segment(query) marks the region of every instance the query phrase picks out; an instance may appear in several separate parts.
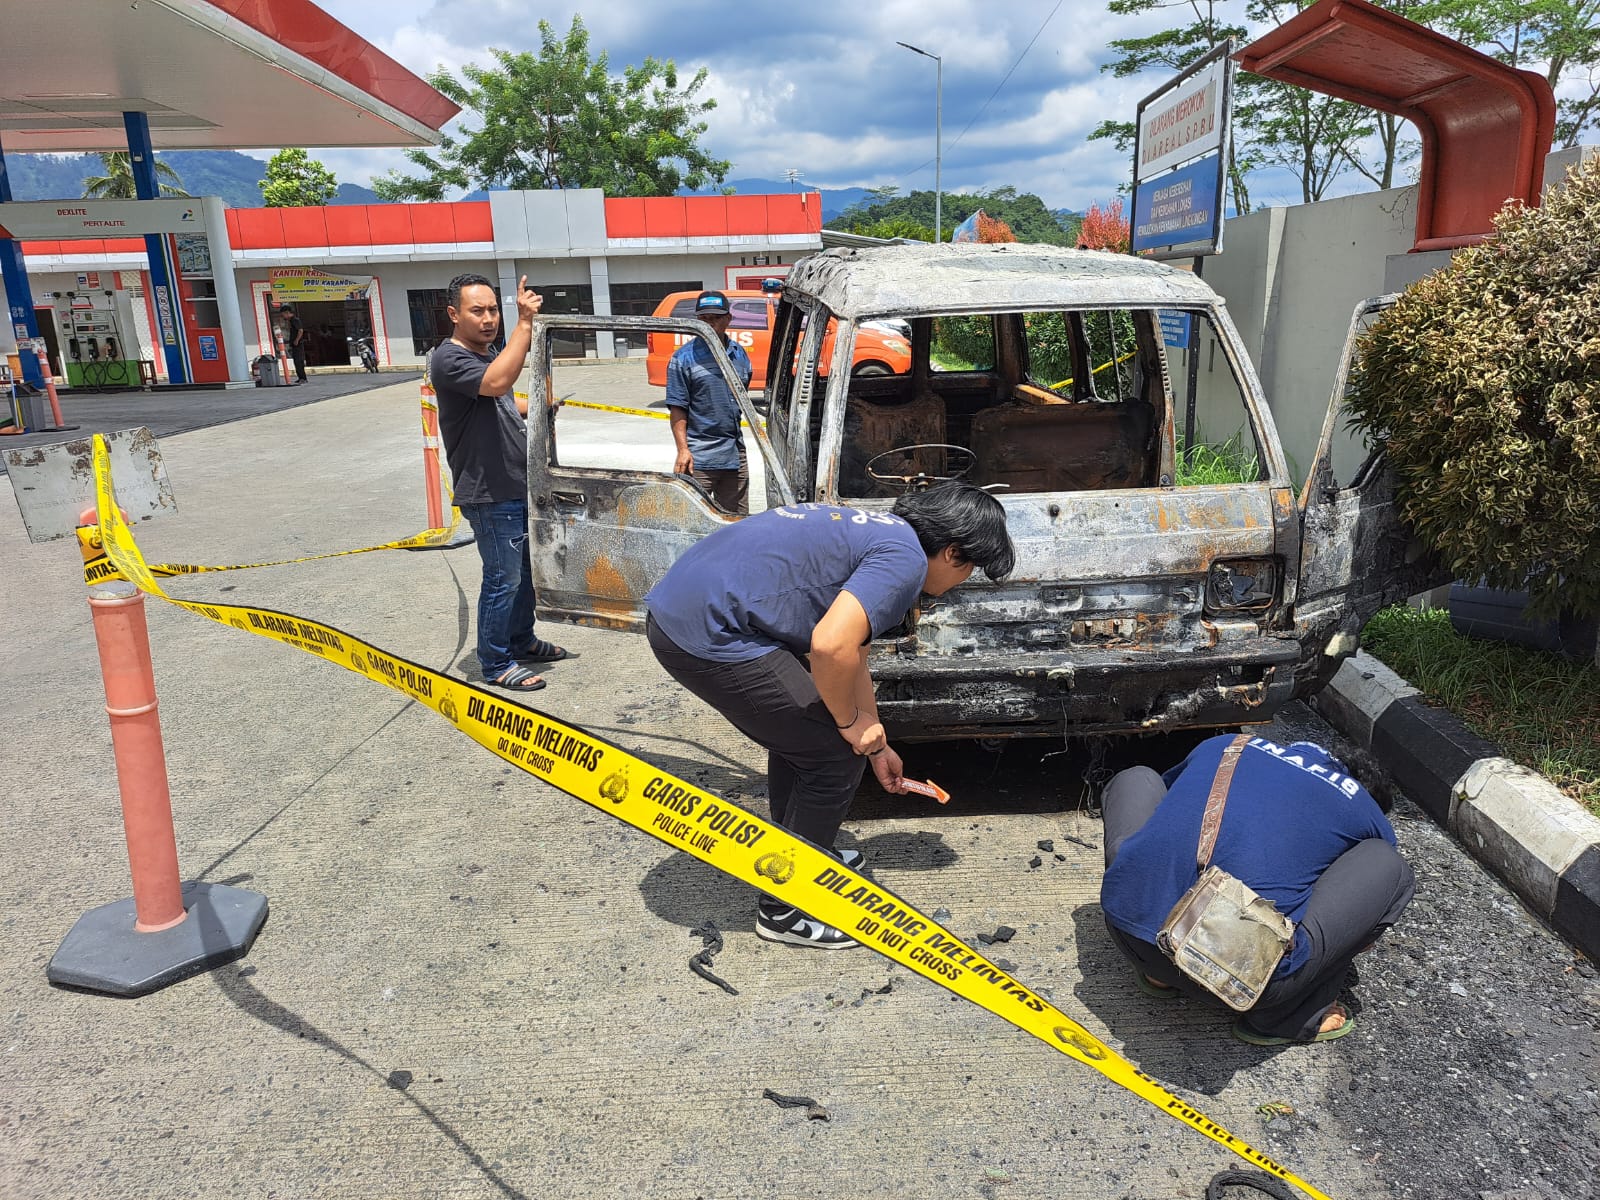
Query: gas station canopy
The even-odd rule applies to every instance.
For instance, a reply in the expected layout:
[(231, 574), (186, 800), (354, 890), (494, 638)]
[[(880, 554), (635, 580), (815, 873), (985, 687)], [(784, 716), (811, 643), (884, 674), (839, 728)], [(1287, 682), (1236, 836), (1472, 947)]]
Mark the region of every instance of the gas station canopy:
[(6, 69), (0, 77), (0, 142), (8, 152), (127, 151), (124, 113), (146, 113), (151, 141), (157, 149), (227, 149), (300, 147), (394, 147), (438, 143), (438, 129), (460, 110), (432, 87), (307, 0), (26, 0), (5, 5)]

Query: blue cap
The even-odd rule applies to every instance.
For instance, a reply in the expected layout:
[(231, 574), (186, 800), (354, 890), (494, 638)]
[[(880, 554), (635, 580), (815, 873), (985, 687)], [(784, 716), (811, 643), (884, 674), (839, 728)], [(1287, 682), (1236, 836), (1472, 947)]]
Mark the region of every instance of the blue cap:
[(730, 313), (729, 303), (726, 296), (720, 291), (705, 291), (698, 296), (695, 306), (695, 313)]

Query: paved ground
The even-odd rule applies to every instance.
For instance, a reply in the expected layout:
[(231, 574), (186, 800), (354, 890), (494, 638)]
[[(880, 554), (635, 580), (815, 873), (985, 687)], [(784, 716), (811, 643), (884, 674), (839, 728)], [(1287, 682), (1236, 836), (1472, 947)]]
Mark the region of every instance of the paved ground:
[(62, 389), (59, 394), (64, 423), (80, 428), (68, 433), (35, 433), (0, 437), (0, 474), (5, 472), (4, 450), (61, 442), (95, 430), (147, 427), (159, 438), (280, 411), (400, 382), (420, 379), (420, 372), (384, 373), (376, 377), (363, 372), (311, 373), (306, 384), (282, 387), (234, 389), (156, 389), (150, 392), (131, 391), (98, 393), (77, 389)]
[[(30, 547), (9, 498), (0, 493), (0, 782), (11, 829), (0, 850), (0, 1194), (5, 1200), (229, 1197), (986, 1197), (990, 1200), (1189, 1200), (1235, 1158), (1010, 1026), (864, 950), (821, 957), (753, 937), (754, 893), (499, 763), (427, 711), (332, 666), (151, 601), (150, 624), (185, 876), (260, 889), (273, 911), (249, 959), (132, 1002), (50, 989), (43, 966), (78, 914), (129, 890), (98, 675), (75, 553), (65, 542)], [(1396, 825), (1421, 887), (1408, 919), (1362, 964), (1360, 1029), (1337, 1044), (1266, 1051), (1231, 1042), (1220, 1010), (1138, 994), (1105, 934), (1096, 905), (1100, 824), (1080, 808), (1082, 757), (928, 747), (906, 758), (957, 792), (948, 810), (863, 794), (847, 828), (887, 882), (970, 936), (1006, 923), (1019, 931), (1005, 951), (1019, 975), (1193, 1103), (1340, 1200), (1536, 1200), (1594, 1195), (1600, 980), (1447, 837), (1402, 801)], [(163, 440), (180, 511), (139, 531), (153, 559), (247, 562), (386, 540), (422, 525), (414, 382)], [(177, 582), (186, 596), (220, 595), (323, 618), (423, 663), (476, 676), (468, 632), (478, 562), (471, 550), (393, 553)], [(582, 657), (553, 668), (539, 704), (760, 811), (765, 803), (753, 748), (663, 677), (638, 638), (595, 630), (561, 631)], [(730, 997), (689, 973), (690, 928), (709, 919), (729, 933), (715, 969), (740, 990)], [(559, 418), (572, 443), (611, 444), (602, 415), (569, 408)], [(832, 1113), (826, 1124), (763, 1101), (762, 1089), (814, 1096)], [(1166, 765), (1184, 750), (1174, 739), (1115, 751)], [(1301, 708), (1278, 731), (1332, 736)], [(666, 422), (639, 421), (638, 453), (649, 455)], [(1027, 866), (1046, 837), (1065, 858)], [(1269, 1121), (1257, 1110), (1272, 1102), (1294, 1110)]]

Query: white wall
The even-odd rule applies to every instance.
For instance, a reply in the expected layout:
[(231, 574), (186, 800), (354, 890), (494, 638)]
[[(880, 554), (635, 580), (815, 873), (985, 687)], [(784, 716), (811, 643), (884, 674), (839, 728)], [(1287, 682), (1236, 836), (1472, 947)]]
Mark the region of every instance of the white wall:
[[(1416, 188), (1409, 187), (1334, 199), (1311, 205), (1262, 210), (1226, 222), (1223, 255), (1206, 259), (1202, 277), (1225, 298), (1260, 377), (1284, 449), (1300, 483), (1314, 456), (1352, 312), (1357, 302), (1384, 292), (1387, 259), (1408, 249), (1414, 240)], [(1364, 455), (1357, 440), (1341, 431), (1335, 446), (1335, 473), (1346, 479)]]

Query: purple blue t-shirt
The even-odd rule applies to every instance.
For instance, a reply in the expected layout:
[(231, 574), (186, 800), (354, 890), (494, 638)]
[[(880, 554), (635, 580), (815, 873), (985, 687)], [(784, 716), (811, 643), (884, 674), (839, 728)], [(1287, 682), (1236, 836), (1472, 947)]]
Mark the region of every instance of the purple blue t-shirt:
[(714, 662), (747, 662), (783, 646), (801, 654), (809, 652), (813, 629), (843, 591), (849, 591), (866, 613), (873, 638), (898, 624), (914, 604), (926, 580), (928, 560), (913, 529), (900, 516), (823, 504), (805, 503), (768, 510), (720, 528), (691, 547), (644, 598), (650, 613), (661, 630), (684, 651)]
[[(1318, 878), (1340, 855), (1362, 841), (1380, 837), (1395, 846), (1395, 833), (1376, 802), (1328, 751), (1308, 741), (1283, 746), (1257, 736), (1248, 743), (1237, 765), (1211, 861), (1271, 901), (1297, 926), (1293, 943), (1277, 971), (1281, 977), (1301, 967), (1310, 954), (1309, 940), (1299, 926)], [(1172, 907), (1198, 879), (1196, 858), (1202, 817), (1222, 754), (1233, 738), (1225, 734), (1205, 740), (1178, 766), (1162, 776), (1170, 790), (1145, 825), (1125, 840), (1102, 880), (1101, 905), (1106, 918), (1119, 930), (1153, 944)]]

